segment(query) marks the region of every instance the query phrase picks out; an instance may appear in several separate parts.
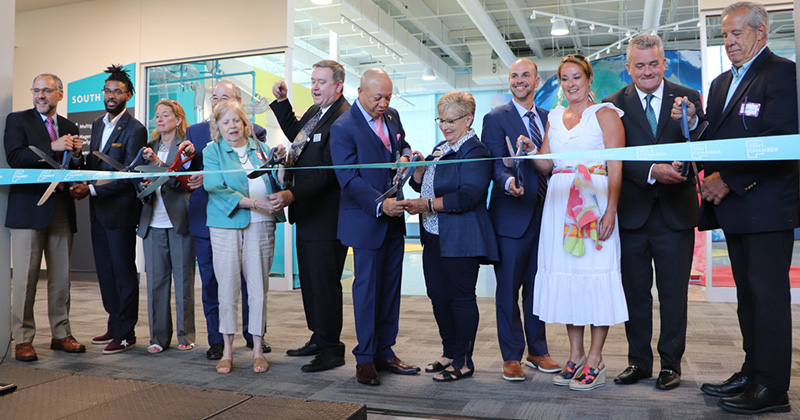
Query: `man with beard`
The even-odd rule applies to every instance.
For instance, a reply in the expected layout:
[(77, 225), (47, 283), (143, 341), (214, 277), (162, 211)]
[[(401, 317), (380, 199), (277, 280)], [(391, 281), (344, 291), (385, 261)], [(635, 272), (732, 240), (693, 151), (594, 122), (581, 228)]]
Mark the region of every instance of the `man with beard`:
[(340, 190), (333, 169), (313, 169), (314, 166), (331, 166), (331, 153), (329, 143), (331, 125), (351, 107), (342, 94), (345, 72), (342, 66), (335, 61), (325, 60), (314, 64), (311, 76), (312, 105), (298, 121), (287, 97), (287, 87), (284, 81), (277, 81), (272, 91), (276, 98), (271, 106), (284, 133), (293, 143), (289, 152), (288, 166), (305, 169), (286, 172), (287, 189), (269, 196), (273, 203), (280, 208), (289, 205), (289, 221), (297, 226), (297, 254), (302, 295), (307, 324), (313, 335), (304, 346), (286, 351), (289, 356), (317, 356), (300, 369), (305, 372), (315, 372), (327, 370), (343, 365), (345, 346), (340, 340), (342, 325), (342, 291), (341, 280), (347, 249), (337, 238), (337, 225)]
[[(496, 285), (496, 311), (498, 339), (503, 359), (503, 378), (510, 381), (525, 381), (525, 375), (520, 362), (527, 344), (528, 352), (525, 364), (546, 373), (557, 373), (561, 367), (549, 356), (545, 333), (545, 324), (532, 312), (534, 280), (536, 274), (540, 225), (547, 186), (547, 178), (539, 173), (531, 162), (524, 162), (520, 167), (524, 185), (516, 181), (514, 172), (503, 164), (502, 159), (493, 162), (493, 186), (489, 207), (489, 212), (497, 237), (500, 260), (495, 266)], [(519, 59), (512, 64), (509, 73), (509, 84), (513, 98), (509, 103), (493, 110), (484, 117), (482, 139), (494, 157), (509, 157), (506, 138), (515, 146), (520, 135), (533, 140), (538, 149), (541, 145), (547, 121), (547, 111), (534, 105), (533, 98), (534, 92), (540, 81), (535, 63), (527, 59)], [(524, 324), (520, 318), (519, 299), (521, 287)]]
[[(12, 237), (13, 284), (12, 326), (15, 343), (15, 359), (22, 361), (38, 360), (32, 344), (36, 331), (33, 309), (43, 252), (47, 263), (47, 284), (48, 316), (52, 333), (51, 349), (75, 353), (85, 352), (85, 346), (73, 339), (69, 319), (70, 293), (70, 259), (73, 237), (76, 227), (76, 213), (73, 199), (61, 184), (43, 205), (37, 206), (38, 201), (48, 187), (47, 183), (14, 185), (10, 186), (6, 224)], [(9, 114), (6, 121), (4, 143), (8, 165), (13, 168), (52, 168), (27, 146), (35, 146), (60, 163), (65, 152), (72, 158), (70, 167), (82, 166), (81, 142), (76, 124), (56, 114), (57, 103), (63, 98), (63, 82), (53, 74), (41, 74), (34, 79), (31, 90), (34, 108)]]
[[(106, 333), (92, 339), (92, 344), (107, 344), (102, 354), (113, 354), (128, 350), (137, 343), (134, 328), (138, 319), (139, 294), (137, 268), (135, 264), (136, 228), (141, 209), (141, 202), (137, 199), (134, 186), (130, 180), (99, 181), (93, 184), (76, 184), (73, 188), (73, 195), (80, 200), (90, 194), (90, 208), (91, 232), (94, 258), (104, 307), (109, 316)], [(142, 147), (146, 145), (148, 135), (144, 126), (125, 111), (127, 101), (131, 99), (134, 92), (133, 84), (127, 72), (118, 65), (113, 65), (104, 70), (108, 74), (103, 91), (106, 115), (93, 121), (90, 147), (90, 151), (101, 151), (124, 165), (129, 165)], [(115, 171), (113, 167), (89, 153), (86, 164), (89, 170)]]

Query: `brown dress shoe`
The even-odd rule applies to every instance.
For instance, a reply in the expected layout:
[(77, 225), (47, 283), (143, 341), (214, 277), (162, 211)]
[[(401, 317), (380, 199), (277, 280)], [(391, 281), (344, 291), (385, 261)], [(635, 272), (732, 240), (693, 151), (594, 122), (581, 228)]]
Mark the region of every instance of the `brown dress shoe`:
[(557, 363), (553, 360), (549, 354), (546, 353), (542, 355), (535, 355), (529, 354), (526, 359), (525, 364), (530, 367), (541, 371), (545, 373), (555, 373), (560, 372), (562, 367)]
[(38, 357), (31, 343), (22, 343), (15, 346), (15, 358), (20, 361), (34, 361), (38, 359)]
[(513, 360), (505, 361), (503, 367), (503, 379), (510, 381), (525, 381), (525, 375), (521, 365), (519, 361)]
[(357, 373), (357, 378), (358, 382), (363, 384), (370, 385), (380, 385), (380, 379), (377, 371), (373, 363), (362, 363), (356, 365)]
[(416, 366), (406, 364), (395, 356), (390, 359), (382, 360), (376, 362), (375, 364), (378, 370), (385, 371), (390, 371), (391, 373), (405, 375), (412, 375), (416, 374), (420, 372), (420, 368)]
[(71, 336), (66, 337), (61, 339), (52, 339), (50, 347), (53, 350), (62, 350), (69, 353), (82, 353), (86, 351), (85, 346), (80, 343)]

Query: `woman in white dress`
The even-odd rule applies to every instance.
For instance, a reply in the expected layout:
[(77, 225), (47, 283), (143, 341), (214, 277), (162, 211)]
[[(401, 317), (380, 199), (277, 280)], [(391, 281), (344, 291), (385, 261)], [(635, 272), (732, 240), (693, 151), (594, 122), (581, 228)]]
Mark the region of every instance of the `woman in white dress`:
[[(543, 321), (565, 323), (570, 341), (570, 359), (561, 372), (554, 377), (555, 385), (567, 385), (574, 390), (589, 390), (604, 384), (607, 369), (602, 357), (602, 351), (610, 325), (625, 322), (629, 318), (621, 282), (619, 236), (616, 227), (617, 206), (621, 182), (622, 162), (599, 160), (557, 160), (533, 160), (540, 173), (553, 174), (549, 181), (541, 227), (533, 310)], [(559, 107), (550, 112), (541, 153), (585, 151), (624, 146), (624, 130), (621, 121), (622, 111), (609, 104), (597, 104), (592, 101), (590, 86), (594, 77), (590, 63), (582, 56), (568, 55), (561, 62), (558, 71), (561, 86), (568, 103), (568, 108)], [(584, 327), (591, 324), (591, 345), (587, 354), (583, 344)], [(522, 137), (526, 150), (533, 152), (533, 143)]]

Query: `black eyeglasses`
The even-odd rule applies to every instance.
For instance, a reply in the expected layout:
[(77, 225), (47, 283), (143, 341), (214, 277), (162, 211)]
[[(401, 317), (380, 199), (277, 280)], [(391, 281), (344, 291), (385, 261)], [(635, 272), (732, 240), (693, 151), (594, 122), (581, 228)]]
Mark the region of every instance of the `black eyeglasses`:
[(120, 96), (129, 92), (123, 91), (119, 89), (110, 90), (110, 89), (105, 88), (102, 91), (105, 95), (109, 95)]
[(470, 114), (465, 114), (461, 116), (454, 119), (449, 119), (435, 118), (435, 121), (440, 125), (446, 125), (451, 126), (457, 121), (464, 118)]
[(45, 95), (49, 95), (56, 91), (59, 91), (59, 89), (43, 88), (42, 89), (38, 88), (31, 88), (30, 90), (34, 95), (38, 95), (40, 93), (44, 93)]

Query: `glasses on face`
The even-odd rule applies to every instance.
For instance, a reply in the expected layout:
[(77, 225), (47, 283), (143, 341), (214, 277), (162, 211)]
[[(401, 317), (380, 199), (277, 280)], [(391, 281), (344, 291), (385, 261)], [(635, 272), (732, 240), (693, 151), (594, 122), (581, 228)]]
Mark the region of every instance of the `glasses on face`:
[(109, 95), (120, 96), (129, 92), (123, 91), (119, 89), (110, 90), (110, 89), (105, 88), (101, 91), (106, 95)]
[(49, 95), (58, 90), (59, 89), (45, 88), (41, 88), (43, 89), (37, 88), (31, 88), (30, 91), (35, 95), (39, 95), (37, 94), (44, 93), (45, 95)]
[(440, 126), (444, 125), (449, 126), (454, 126), (455, 122), (464, 118), (470, 114), (465, 114), (461, 116), (453, 119), (449, 119), (435, 118), (435, 120)]

